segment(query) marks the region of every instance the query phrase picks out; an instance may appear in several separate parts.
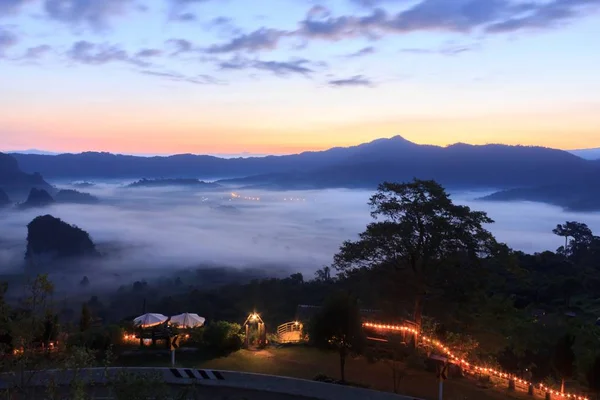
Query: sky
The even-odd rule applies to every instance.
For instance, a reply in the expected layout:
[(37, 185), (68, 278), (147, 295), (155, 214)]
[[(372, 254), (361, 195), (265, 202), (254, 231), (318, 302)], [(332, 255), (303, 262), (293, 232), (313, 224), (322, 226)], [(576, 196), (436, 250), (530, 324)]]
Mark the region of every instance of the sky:
[(460, 142), (476, 144), (495, 143), (538, 145), (566, 149), (600, 147), (600, 81), (597, 73), (600, 56), (593, 43), (600, 35), (600, 0), (101, 0), (0, 0), (0, 151), (35, 149), (64, 152), (101, 151), (144, 154), (200, 153), (221, 154), (281, 154), (359, 144), (379, 138), (400, 135), (417, 143), (444, 145)]

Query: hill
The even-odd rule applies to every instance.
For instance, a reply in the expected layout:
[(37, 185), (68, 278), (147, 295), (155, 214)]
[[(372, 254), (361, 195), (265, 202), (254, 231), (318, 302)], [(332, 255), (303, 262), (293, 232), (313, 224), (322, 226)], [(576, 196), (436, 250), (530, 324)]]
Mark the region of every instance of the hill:
[(501, 191), (492, 194), (481, 198), (481, 200), (492, 201), (527, 201), (547, 203), (559, 206), (567, 210), (580, 212), (595, 211), (600, 211), (600, 185), (584, 185), (560, 184), (556, 185), (541, 186), (528, 188), (519, 188)]
[(555, 184), (568, 181), (575, 177), (583, 182), (593, 181), (600, 178), (600, 163), (584, 160), (565, 151), (536, 147), (493, 145), (477, 146), (458, 144), (447, 147), (419, 145), (397, 136), (389, 139), (381, 139), (356, 146), (290, 155), (228, 159), (187, 154), (167, 157), (140, 157), (98, 153), (65, 154), (55, 156), (23, 154), (14, 155), (26, 171), (38, 170), (50, 177), (81, 179), (97, 177), (108, 178), (123, 178), (145, 176), (151, 178), (224, 178), (219, 183), (278, 189), (295, 189), (341, 187), (354, 188), (373, 188), (383, 180), (404, 181), (414, 178), (435, 179), (446, 186), (472, 188), (478, 187), (501, 188)]
[(98, 255), (95, 246), (87, 232), (50, 215), (38, 216), (27, 225), (28, 230), (27, 241), (26, 259), (61, 259), (65, 258)]
[(11, 198), (17, 201), (21, 201), (24, 200), (32, 188), (41, 189), (48, 191), (52, 191), (53, 189), (42, 177), (39, 173), (25, 173), (20, 168), (17, 160), (11, 155), (0, 153), (0, 188)]
[(205, 182), (198, 179), (187, 178), (181, 178), (177, 179), (141, 179), (126, 186), (130, 188), (145, 187), (160, 187), (173, 186), (186, 187), (200, 189), (218, 189), (223, 187), (218, 184), (209, 182)]
[(19, 203), (19, 208), (26, 209), (26, 208), (43, 207), (53, 204), (55, 201), (52, 197), (46, 190), (40, 189), (32, 188), (26, 201), (20, 204)]
[(68, 189), (59, 190), (55, 196), (56, 202), (67, 203), (90, 204), (94, 204), (99, 202), (98, 198), (88, 193), (82, 192), (75, 190)]

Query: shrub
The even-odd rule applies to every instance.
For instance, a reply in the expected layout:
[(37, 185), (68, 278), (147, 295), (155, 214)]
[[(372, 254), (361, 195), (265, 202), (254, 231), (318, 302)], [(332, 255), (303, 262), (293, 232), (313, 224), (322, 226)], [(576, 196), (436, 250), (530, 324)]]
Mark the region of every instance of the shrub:
[(242, 347), (243, 341), (243, 337), (240, 333), (241, 329), (240, 325), (235, 323), (231, 323), (224, 321), (217, 321), (209, 324), (204, 328), (203, 337), (203, 346), (217, 354), (227, 354), (238, 350)]

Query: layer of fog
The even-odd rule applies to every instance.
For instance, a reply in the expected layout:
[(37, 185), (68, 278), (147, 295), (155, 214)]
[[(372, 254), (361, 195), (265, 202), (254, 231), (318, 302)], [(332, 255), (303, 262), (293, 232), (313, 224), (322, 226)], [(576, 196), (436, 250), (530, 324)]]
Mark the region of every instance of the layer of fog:
[[(81, 189), (100, 197), (99, 205), (56, 205), (41, 209), (19, 210), (7, 209), (0, 212), (0, 269), (5, 273), (23, 266), (23, 257), (26, 245), (27, 224), (38, 215), (50, 214), (87, 231), (105, 256), (98, 262), (89, 262), (77, 279), (93, 270), (103, 279), (120, 279), (124, 284), (140, 277), (205, 266), (227, 266), (239, 268), (262, 268), (277, 276), (298, 271), (311, 278), (315, 270), (330, 263), (343, 240), (354, 239), (370, 220), (367, 202), (371, 191), (331, 190), (292, 192), (271, 192), (241, 191), (238, 198), (232, 199), (230, 193), (208, 193), (178, 188), (125, 189), (113, 183)], [(567, 220), (586, 222), (596, 233), (600, 235), (600, 214), (573, 214), (552, 206), (530, 203), (493, 203), (473, 200), (482, 193), (454, 193), (455, 201), (489, 213), (496, 223), (489, 227), (499, 240), (508, 243), (511, 247), (528, 252), (555, 250), (563, 241), (550, 232), (556, 225)]]

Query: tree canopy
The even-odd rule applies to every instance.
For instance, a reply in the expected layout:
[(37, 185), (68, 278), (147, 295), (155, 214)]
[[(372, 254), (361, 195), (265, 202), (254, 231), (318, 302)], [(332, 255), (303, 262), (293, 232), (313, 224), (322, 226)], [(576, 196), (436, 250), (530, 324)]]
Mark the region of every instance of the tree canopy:
[(360, 235), (358, 240), (344, 242), (339, 252), (334, 258), (334, 265), (337, 270), (346, 271), (357, 268), (371, 268), (383, 266), (398, 270), (409, 269), (412, 273), (413, 283), (416, 287), (414, 318), (417, 323), (421, 322), (421, 300), (426, 290), (428, 279), (432, 277), (434, 268), (453, 259), (456, 268), (462, 268), (483, 256), (493, 253), (498, 247), (493, 235), (483, 226), (494, 222), (485, 212), (473, 211), (468, 207), (454, 204), (446, 190), (436, 181), (415, 180), (409, 183), (382, 183), (369, 202), (373, 220)]

